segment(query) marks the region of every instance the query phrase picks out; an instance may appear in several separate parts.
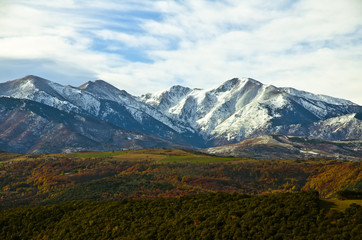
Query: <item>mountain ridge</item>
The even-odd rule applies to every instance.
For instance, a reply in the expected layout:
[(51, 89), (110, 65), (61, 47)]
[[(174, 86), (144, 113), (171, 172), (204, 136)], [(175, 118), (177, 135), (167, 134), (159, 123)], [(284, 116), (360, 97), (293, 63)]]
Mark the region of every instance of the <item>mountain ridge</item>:
[[(171, 107), (167, 108), (163, 103), (163, 99), (158, 97), (163, 95), (159, 93), (156, 95), (148, 94), (140, 97), (147, 103), (150, 103), (171, 118), (180, 119), (187, 123), (197, 131), (201, 132), (205, 140), (217, 144), (233, 139), (239, 141), (245, 138), (252, 137), (259, 134), (258, 132), (275, 132), (276, 126), (287, 126), (293, 124), (311, 124), (315, 122), (356, 112), (357, 113), (362, 111), (360, 106), (350, 101), (331, 97), (323, 95), (317, 95), (289, 88), (278, 88), (272, 85), (265, 85), (256, 80), (248, 78), (240, 79), (235, 78), (225, 82), (216, 88), (205, 90), (195, 89), (185, 95), (175, 104)], [(322, 99), (327, 99), (325, 103)]]
[(0, 149), (10, 152), (25, 153), (47, 153), (64, 152), (87, 151), (91, 150), (96, 151), (107, 151), (123, 149), (136, 149), (153, 147), (184, 148), (188, 146), (174, 144), (170, 143), (166, 140), (154, 135), (148, 135), (144, 133), (136, 131), (132, 131), (118, 127), (110, 123), (71, 112), (66, 112), (41, 103), (25, 99), (19, 99), (8, 97), (0, 97)]
[[(0, 84), (0, 95), (23, 99), (27, 99), (42, 103), (56, 108), (60, 110), (70, 111), (109, 122), (117, 126), (137, 131), (141, 131), (150, 134), (155, 134), (161, 137), (170, 139), (170, 141), (187, 142), (197, 142), (198, 137), (186, 127), (170, 119), (152, 107), (139, 101), (133, 96), (129, 94), (124, 90), (120, 90), (109, 84), (103, 81), (89, 82), (78, 87), (73, 87), (65, 86), (34, 76), (30, 75), (23, 78), (3, 83)], [(15, 91), (13, 85), (14, 81), (17, 83)], [(188, 137), (183, 137), (184, 133)], [(96, 84), (101, 86), (93, 86)]]
[(267, 85), (250, 78), (234, 78), (226, 81), (214, 88), (206, 89), (190, 88), (176, 85), (166, 90), (139, 96), (134, 96), (102, 80), (89, 81), (77, 87), (62, 85), (33, 75), (29, 75), (22, 78), (6, 82), (0, 84), (0, 96), (31, 100), (67, 112), (71, 112), (115, 125), (120, 128), (155, 135), (176, 145), (191, 146), (198, 148), (211, 147), (235, 143), (247, 138), (251, 138), (267, 134), (276, 134), (302, 136), (307, 136), (329, 140), (362, 139), (362, 122), (360, 116), (362, 112), (362, 107), (350, 101), (323, 95), (318, 95), (291, 88), (279, 88), (272, 85)]

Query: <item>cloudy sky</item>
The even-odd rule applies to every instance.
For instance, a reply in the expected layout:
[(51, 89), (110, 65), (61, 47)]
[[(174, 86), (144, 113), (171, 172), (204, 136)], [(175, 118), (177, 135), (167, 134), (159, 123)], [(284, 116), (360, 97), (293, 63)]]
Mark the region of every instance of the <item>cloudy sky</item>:
[(11, 80), (31, 74), (61, 83), (77, 86), (89, 80), (102, 79), (133, 94), (158, 91), (176, 84), (192, 87), (212, 88), (231, 78), (238, 77), (251, 77), (264, 83), (279, 86), (286, 86), (347, 99), (362, 105), (362, 0), (276, 0), (272, 1), (252, 0), (171, 0), (167, 1), (131, 0), (0, 0), (0, 82)]

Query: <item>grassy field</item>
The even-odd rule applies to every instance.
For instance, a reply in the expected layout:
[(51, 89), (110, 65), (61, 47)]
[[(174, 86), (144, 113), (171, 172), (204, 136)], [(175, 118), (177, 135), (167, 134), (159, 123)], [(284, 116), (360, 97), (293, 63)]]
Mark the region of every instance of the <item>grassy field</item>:
[(21, 154), (11, 153), (0, 151), (0, 162), (3, 161), (5, 161), (13, 159), (18, 157), (22, 155)]
[(154, 149), (150, 149), (130, 150), (119, 151), (97, 152), (82, 152), (66, 154), (64, 156), (72, 158), (110, 158), (118, 160), (158, 160), (172, 156), (197, 156), (200, 154), (195, 154), (185, 150), (177, 149)]
[(241, 160), (241, 158), (223, 157), (218, 157), (196, 152), (178, 149), (142, 149), (140, 150), (114, 151), (115, 152), (87, 152), (73, 153), (64, 155), (64, 156), (77, 159), (83, 159), (87, 158), (91, 159), (100, 158), (108, 158), (113, 160), (130, 161), (154, 161), (162, 163), (209, 163), (224, 162)]
[(336, 198), (333, 198), (329, 199), (323, 199), (322, 202), (323, 206), (332, 210), (335, 210), (343, 212), (353, 203), (357, 204), (361, 206), (362, 206), (362, 200), (357, 199), (351, 200), (341, 200)]
[(154, 154), (138, 152), (128, 152), (130, 153), (125, 153), (120, 155), (114, 156), (113, 155), (112, 160), (131, 161), (157, 161), (163, 159), (168, 156), (166, 156), (161, 154)]
[(129, 151), (112, 151), (108, 152), (82, 152), (69, 154), (67, 155), (68, 157), (77, 158), (100, 158), (111, 157), (128, 153)]
[(241, 160), (237, 158), (218, 157), (203, 155), (191, 155), (189, 156), (171, 156), (160, 160), (160, 162), (165, 163), (210, 163), (223, 162)]
[(297, 159), (257, 159), (242, 157), (243, 158), (225, 157), (221, 157), (205, 154), (200, 152), (178, 149), (151, 149), (115, 151), (101, 152), (87, 152), (65, 153), (43, 154), (25, 154), (27, 155), (3, 152), (0, 151), (0, 162), (9, 162), (26, 161), (38, 159), (45, 159), (49, 160), (59, 158), (86, 159), (104, 159), (126, 161), (152, 161), (162, 163), (217, 163), (228, 162), (233, 163), (242, 162), (246, 164), (255, 164), (259, 165), (260, 163), (301, 165), (299, 164), (328, 164), (335, 163), (335, 160), (321, 159), (295, 160)]
[(0, 162), (15, 161), (19, 161), (41, 159), (46, 159), (50, 160), (56, 158), (88, 159), (99, 159), (99, 158), (112, 160), (131, 161), (152, 161), (164, 163), (202, 163), (223, 162), (240, 160), (240, 158), (217, 157), (197, 152), (179, 149), (142, 149), (140, 150), (110, 151), (106, 152), (85, 152), (69, 153), (47, 154), (29, 154), (25, 155), (5, 152), (0, 152)]

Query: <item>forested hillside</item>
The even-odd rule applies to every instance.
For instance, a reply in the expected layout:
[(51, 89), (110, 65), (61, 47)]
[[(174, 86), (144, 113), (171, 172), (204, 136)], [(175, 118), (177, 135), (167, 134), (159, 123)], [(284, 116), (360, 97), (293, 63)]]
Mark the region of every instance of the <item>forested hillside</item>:
[(194, 195), (171, 199), (141, 200), (106, 201), (94, 202), (90, 201), (80, 202), (71, 202), (48, 206), (13, 209), (0, 212), (0, 235), (5, 239), (149, 239), (356, 239), (360, 239), (362, 232), (362, 207), (353, 203), (345, 212), (331, 211), (323, 206), (317, 192), (301, 192), (299, 193), (283, 193), (260, 196), (249, 196), (241, 194), (213, 193)]
[(256, 195), (281, 192), (294, 192), (302, 190), (317, 190), (323, 198), (333, 196), (339, 190), (362, 190), (362, 162), (352, 162), (334, 161), (322, 159), (307, 160), (293, 159), (281, 160), (216, 157), (192, 151), (160, 149), (146, 149), (134, 151), (121, 151), (97, 153), (89, 152), (66, 154), (32, 155), (24, 155), (4, 153), (0, 153), (0, 205), (2, 209), (26, 206), (60, 203), (75, 200), (110, 200), (172, 198), (192, 194), (214, 192), (242, 193)]

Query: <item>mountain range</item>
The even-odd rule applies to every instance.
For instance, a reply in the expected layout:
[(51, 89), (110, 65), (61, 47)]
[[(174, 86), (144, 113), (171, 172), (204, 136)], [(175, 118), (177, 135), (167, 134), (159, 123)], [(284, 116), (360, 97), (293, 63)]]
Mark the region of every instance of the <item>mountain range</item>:
[(270, 85), (265, 85), (251, 78), (231, 79), (212, 89), (193, 89), (177, 85), (160, 92), (134, 96), (101, 80), (91, 81), (78, 87), (66, 86), (35, 76), (30, 75), (25, 77), (0, 84), (0, 150), (12, 152), (27, 153), (64, 152), (90, 150), (99, 151), (121, 149), (131, 149), (155, 147), (204, 148), (236, 143), (245, 139), (274, 134), (301, 136), (330, 140), (345, 140), (362, 139), (362, 107), (350, 101), (323, 95), (318, 95), (290, 88), (280, 88)]

